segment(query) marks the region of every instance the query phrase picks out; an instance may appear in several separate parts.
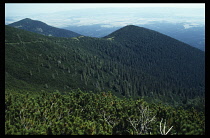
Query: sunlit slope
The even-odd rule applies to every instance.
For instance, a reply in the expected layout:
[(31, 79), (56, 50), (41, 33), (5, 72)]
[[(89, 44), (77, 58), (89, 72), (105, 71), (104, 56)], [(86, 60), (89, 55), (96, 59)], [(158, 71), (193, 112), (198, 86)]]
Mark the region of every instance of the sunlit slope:
[(81, 36), (81, 35), (72, 31), (58, 28), (48, 25), (45, 23), (37, 20), (33, 20), (29, 18), (24, 18), (26, 19), (23, 19), (19, 21), (9, 24), (9, 26), (10, 26), (21, 29), (26, 30), (28, 31), (37, 33), (48, 36), (63, 37), (74, 37)]

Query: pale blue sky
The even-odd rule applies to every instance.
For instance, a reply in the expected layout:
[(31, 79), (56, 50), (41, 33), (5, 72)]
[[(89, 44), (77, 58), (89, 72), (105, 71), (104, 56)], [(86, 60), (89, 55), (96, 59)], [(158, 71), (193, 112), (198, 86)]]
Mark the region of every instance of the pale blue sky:
[(23, 14), (45, 13), (48, 13), (61, 11), (79, 9), (89, 8), (93, 8), (116, 7), (168, 7), (187, 8), (205, 8), (205, 4), (203, 3), (190, 3), (192, 4), (186, 3), (180, 3), (182, 4), (174, 3), (170, 4), (166, 3), (152, 3), (154, 4), (149, 3), (145, 4), (147, 3), (142, 4), (140, 3), (105, 3), (101, 4), (95, 3), (94, 4), (88, 3), (82, 3), (84, 4), (78, 3), (73, 4), (69, 3), (50, 3), (52, 4), (46, 3), (5, 3), (5, 15), (7, 16)]
[[(82, 25), (86, 25), (102, 23), (105, 24), (110, 24), (114, 26), (129, 24), (135, 24), (135, 22), (147, 23), (150, 21), (160, 21), (165, 20), (173, 22), (177, 21), (180, 22), (184, 22), (189, 21), (193, 23), (196, 23), (200, 21), (204, 23), (205, 17), (205, 3), (180, 3), (182, 4), (176, 3), (101, 3), (81, 3), (49, 3), (5, 3), (5, 24), (12, 23), (12, 22), (20, 20), (24, 18), (30, 18), (42, 21), (50, 25), (57, 26), (57, 27), (64, 26), (69, 24)], [(136, 10), (133, 10), (134, 8), (138, 9), (147, 7), (152, 8), (148, 10), (144, 14), (140, 11)], [(109, 11), (102, 10), (102, 8), (111, 8)], [(124, 10), (117, 11), (116, 8), (122, 8), (120, 9), (127, 8), (123, 11)], [(97, 15), (98, 11), (101, 13), (100, 16)], [(78, 11), (80, 8), (83, 12)], [(157, 18), (157, 13), (160, 13)], [(77, 10), (76, 12), (70, 12)], [(65, 10), (67, 12), (61, 12)], [(157, 11), (157, 6), (159, 8)]]

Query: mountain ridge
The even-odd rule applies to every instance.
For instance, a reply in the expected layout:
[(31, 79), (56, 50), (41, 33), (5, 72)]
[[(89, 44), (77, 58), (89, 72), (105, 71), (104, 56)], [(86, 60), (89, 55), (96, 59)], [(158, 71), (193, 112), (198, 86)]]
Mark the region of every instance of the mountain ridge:
[[(175, 41), (169, 38), (163, 39), (159, 42), (155, 39), (153, 39), (157, 42), (153, 42), (148, 39), (136, 39), (142, 36), (128, 35), (131, 37), (125, 38), (124, 36), (128, 32), (122, 31), (125, 33), (114, 32), (121, 34), (121, 38), (112, 35), (102, 38), (81, 37), (69, 38), (61, 38), (44, 36), (18, 29), (9, 26), (5, 26), (6, 62), (7, 86), (13, 86), (17, 87), (18, 82), (11, 84), (11, 76), (16, 78), (16, 81), (20, 80), (31, 85), (37, 85), (36, 89), (50, 90), (55, 90), (66, 91), (72, 89), (80, 88), (87, 91), (111, 91), (117, 95), (129, 96), (136, 97), (140, 96), (145, 97), (150, 97), (150, 100), (160, 99), (176, 104), (185, 99), (204, 95), (205, 87), (204, 81), (205, 75), (204, 63), (205, 59), (204, 52), (191, 47), (185, 46), (186, 44)], [(132, 34), (141, 35), (142, 28), (137, 29)], [(147, 31), (143, 34), (148, 37), (151, 32), (157, 34), (152, 31)], [(127, 30), (132, 29), (128, 25)], [(123, 44), (120, 40), (124, 40)]]
[(26, 19), (23, 19), (19, 21), (9, 24), (8, 25), (13, 27), (29, 31), (37, 33), (48, 36), (63, 37), (74, 37), (81, 36), (81, 35), (72, 31), (58, 28), (48, 25), (45, 23), (37, 20), (33, 20), (29, 18), (24, 18)]
[[(109, 38), (114, 38), (112, 39), (116, 38), (118, 38), (114, 40), (120, 39), (119, 40), (119, 41), (123, 41), (122, 39), (126, 40), (126, 39), (132, 35), (136, 36), (135, 35), (133, 30), (141, 32), (143, 34), (136, 35), (137, 37), (134, 37), (133, 41), (135, 39), (140, 39), (144, 38), (145, 40), (145, 38), (151, 40), (149, 41), (153, 41), (153, 39), (160, 39), (160, 37), (158, 36), (162, 35), (160, 36), (165, 36), (164, 39), (168, 38), (173, 40), (178, 41), (181, 43), (184, 43), (185, 47), (187, 45), (191, 47), (196, 48), (188, 44), (174, 38), (167, 35), (161, 33), (157, 31), (149, 29), (144, 27), (140, 27), (135, 25), (127, 25), (113, 32), (108, 35), (103, 37), (104, 38), (108, 39)], [(149, 34), (144, 32), (146, 32), (151, 32), (150, 35), (146, 35)], [(124, 32), (124, 35), (121, 34)], [(198, 49), (197, 47), (196, 49)]]
[[(201, 26), (193, 27), (186, 29), (184, 29), (184, 23), (175, 24), (171, 23), (154, 22), (151, 24), (139, 25), (135, 25), (141, 27), (142, 27), (156, 31), (171, 37), (186, 43), (203, 51), (205, 51), (205, 29), (204, 31), (205, 26)], [(119, 27), (107, 28), (102, 25), (104, 24), (99, 24), (95, 25), (89, 25), (79, 26), (73, 25), (75, 26), (62, 27), (65, 29), (73, 31), (86, 36), (89, 36), (101, 38), (106, 36), (120, 28), (122, 27)]]
[(205, 134), (205, 53), (180, 42), (153, 31), (149, 31), (143, 28), (136, 28), (132, 26), (128, 26), (117, 31), (105, 38), (98, 38), (82, 36), (68, 38), (62, 37), (47, 36), (5, 25), (5, 134), (10, 135), (101, 135), (171, 135), (201, 135)]

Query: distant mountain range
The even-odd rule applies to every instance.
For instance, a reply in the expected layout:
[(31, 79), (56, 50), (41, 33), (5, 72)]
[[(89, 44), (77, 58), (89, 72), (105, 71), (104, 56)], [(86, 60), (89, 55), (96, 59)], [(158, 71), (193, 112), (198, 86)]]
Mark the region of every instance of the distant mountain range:
[(10, 26), (21, 29), (37, 33), (48, 36), (63, 37), (74, 37), (81, 36), (80, 34), (67, 30), (54, 27), (47, 25), (47, 24), (40, 21), (29, 19), (31, 18), (25, 18), (25, 19), (9, 24), (9, 26)]
[[(45, 24), (34, 20), (26, 19), (15, 25), (13, 24), (16, 28), (5, 25), (5, 66), (6, 82), (5, 84), (7, 89), (24, 89), (32, 91), (44, 90), (49, 91), (59, 90), (61, 92), (79, 88), (85, 91), (91, 91), (95, 92), (106, 91), (111, 91), (119, 97), (123, 96), (136, 98), (140, 96), (150, 101), (162, 101), (169, 104), (176, 105), (186, 103), (186, 99), (192, 99), (199, 96), (203, 97), (205, 92), (205, 53), (198, 49), (168, 36), (152, 30), (132, 25), (125, 26), (102, 38), (96, 38), (84, 36), (79, 36), (71, 35), (71, 38), (62, 38), (64, 33), (61, 32), (67, 30), (58, 29), (60, 33), (55, 32), (58, 37), (52, 37), (49, 36), (50, 27)], [(46, 36), (34, 33), (35, 28), (46, 35)], [(52, 30), (57, 30), (53, 27), (50, 33), (54, 36)], [(33, 32), (26, 31), (27, 28)], [(26, 28), (24, 31), (20, 29)]]
[(202, 25), (197, 26), (197, 25), (190, 26), (189, 23), (163, 23), (155, 22), (152, 24), (146, 24), (141, 27), (143, 27), (154, 30), (169, 36), (181, 41), (199, 49), (203, 51), (205, 51), (205, 27), (206, 26)]
[(111, 33), (121, 28), (122, 27), (103, 27), (103, 24), (96, 24), (92, 25), (83, 25), (79, 26), (73, 25), (75, 26), (70, 25), (66, 27), (62, 28), (64, 29), (69, 30), (76, 32), (85, 36), (96, 37), (100, 38), (106, 36)]
[[(169, 23), (159, 22), (155, 21), (157, 22), (151, 22), (150, 24), (146, 24), (138, 25), (136, 26), (143, 27), (156, 31), (157, 31), (164, 34), (169, 36), (186, 43), (203, 51), (205, 51), (205, 26), (189, 26), (189, 28), (185, 27), (186, 25), (187, 27), (187, 23)], [(73, 25), (75, 26), (70, 25), (66, 27), (63, 28), (69, 30), (70, 30), (86, 36), (97, 37), (102, 37), (106, 36), (111, 33), (121, 28), (122, 27), (103, 27), (107, 25), (101, 24), (98, 24), (94, 25), (87, 25), (79, 26)]]
[[(24, 19), (7, 25), (17, 28), (22, 29), (33, 32), (48, 36), (63, 37), (75, 37), (84, 35), (85, 36), (96, 37), (100, 38), (106, 36), (111, 33), (121, 28), (119, 27), (103, 27), (103, 24), (92, 25), (80, 26), (70, 26), (63, 28), (59, 28), (53, 27), (42, 22), (41, 21), (33, 20), (29, 18)], [(184, 27), (184, 23), (175, 24), (171, 23), (163, 23), (155, 22), (151, 24), (139, 25), (139, 27), (141, 26), (149, 29), (154, 30), (169, 36), (186, 43), (203, 51), (205, 51), (205, 26), (192, 27), (185, 29)]]

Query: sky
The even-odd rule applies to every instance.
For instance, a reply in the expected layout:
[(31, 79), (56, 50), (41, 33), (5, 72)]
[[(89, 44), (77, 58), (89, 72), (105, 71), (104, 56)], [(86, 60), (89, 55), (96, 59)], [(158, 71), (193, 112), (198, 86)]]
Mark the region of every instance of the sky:
[(88, 3), (83, 4), (77, 3), (73, 4), (67, 3), (50, 3), (52, 4), (44, 3), (5, 3), (5, 10), (6, 16), (23, 14), (23, 13), (27, 14), (40, 13), (49, 13), (61, 11), (78, 9), (91, 8), (96, 8), (115, 7), (176, 7), (181, 8), (179, 7), (186, 8), (205, 8), (205, 4), (199, 3), (190, 3), (192, 4), (186, 3), (182, 4), (174, 3), (170, 4), (166, 3), (155, 3), (151, 4), (149, 3), (145, 4), (137, 3), (133, 4), (135, 3), (106, 3), (100, 4), (96, 3), (92, 4)]
[(29, 18), (42, 21), (50, 25), (57, 27), (64, 27), (70, 25), (68, 24), (81, 26), (82, 25), (103, 24), (108, 27), (113, 26), (122, 26), (128, 24), (135, 24), (139, 22), (144, 23), (148, 23), (152, 21), (159, 21), (182, 22), (189, 22), (192, 24), (205, 24), (205, 3), (151, 3), (105, 3), (101, 4), (97, 3), (73, 3), (36, 3), (5, 3), (5, 25), (25, 18)]

